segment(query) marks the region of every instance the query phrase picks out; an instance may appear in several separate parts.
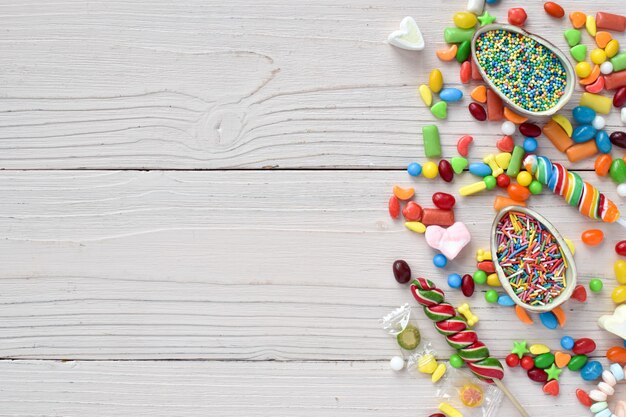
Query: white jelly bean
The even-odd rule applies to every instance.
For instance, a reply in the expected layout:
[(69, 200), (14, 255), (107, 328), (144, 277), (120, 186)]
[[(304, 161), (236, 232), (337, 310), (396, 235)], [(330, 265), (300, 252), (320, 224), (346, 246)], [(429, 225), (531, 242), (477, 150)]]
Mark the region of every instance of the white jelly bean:
[(390, 365), (391, 369), (395, 371), (399, 371), (403, 369), (405, 364), (403, 358), (399, 356), (393, 356), (390, 361)]
[(515, 124), (509, 121), (507, 121), (502, 124), (501, 130), (504, 135), (509, 136), (513, 135), (515, 133), (516, 129), (516, 128)]
[(603, 392), (608, 396), (610, 396), (614, 394), (615, 393), (615, 389), (610, 385), (604, 382), (599, 382), (598, 385), (598, 389)]
[(607, 394), (599, 390), (594, 389), (589, 392), (589, 398), (596, 402), (605, 401), (606, 401), (608, 397)]
[(602, 377), (603, 381), (611, 386), (615, 386), (617, 383), (617, 381), (614, 375), (608, 370), (604, 370), (602, 374)]
[(598, 116), (595, 117), (592, 122), (592, 126), (597, 130), (601, 130), (605, 127), (606, 123), (606, 121), (604, 117), (598, 115)]
[(608, 60), (601, 64), (600, 69), (601, 73), (605, 75), (611, 74), (613, 71), (613, 64), (609, 61)]

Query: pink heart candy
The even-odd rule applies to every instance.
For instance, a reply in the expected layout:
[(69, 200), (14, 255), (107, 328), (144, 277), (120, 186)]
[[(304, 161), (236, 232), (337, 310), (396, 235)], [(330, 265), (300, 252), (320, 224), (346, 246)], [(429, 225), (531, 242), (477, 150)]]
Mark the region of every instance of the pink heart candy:
[(471, 238), (470, 232), (462, 222), (456, 222), (448, 228), (443, 228), (439, 226), (428, 226), (425, 233), (425, 238), (428, 245), (432, 248), (438, 250), (450, 260), (454, 259), (466, 245), (470, 242)]

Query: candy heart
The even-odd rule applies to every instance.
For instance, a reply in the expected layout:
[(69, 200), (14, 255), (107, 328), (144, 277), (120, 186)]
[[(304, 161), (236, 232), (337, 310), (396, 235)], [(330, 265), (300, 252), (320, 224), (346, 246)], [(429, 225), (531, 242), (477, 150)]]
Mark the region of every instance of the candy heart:
[(585, 302), (587, 298), (587, 294), (586, 290), (584, 286), (579, 284), (575, 288), (571, 296), (571, 298), (572, 298), (580, 302)]
[(482, 85), (477, 87), (470, 93), (471, 98), (478, 102), (482, 103), (486, 103), (487, 99), (487, 91), (486, 86)]
[(598, 325), (602, 328), (622, 338), (622, 339), (626, 339), (626, 304), (622, 304), (616, 308), (612, 315), (607, 315), (601, 316), (598, 320)]
[(453, 157), (450, 162), (452, 166), (453, 170), (456, 174), (460, 174), (468, 165), (468, 161), (466, 158), (462, 157)]
[(446, 229), (439, 226), (431, 226), (427, 227), (425, 235), (426, 241), (429, 246), (438, 250), (450, 260), (455, 258), (464, 247), (470, 242), (471, 238), (470, 232), (462, 222), (455, 222), (454, 224)]
[(496, 142), (496, 147), (502, 152), (512, 152), (514, 148), (514, 141), (512, 137), (507, 135), (508, 136), (503, 136), (501, 139)]
[(423, 212), (422, 207), (413, 201), (409, 201), (402, 211), (404, 218), (409, 222), (418, 222), (421, 220)]
[(436, 118), (441, 120), (446, 118), (447, 116), (447, 102), (443, 101), (440, 101), (432, 106), (430, 110), (431, 110), (431, 112)]
[(560, 395), (559, 394), (559, 384), (557, 380), (552, 380), (548, 382), (543, 386), (543, 392), (549, 395), (556, 396)]
[(555, 363), (558, 368), (564, 368), (569, 362), (572, 356), (566, 353), (557, 351), (556, 353), (555, 351)]
[(399, 30), (395, 31), (388, 36), (388, 43), (394, 46), (402, 49), (416, 51), (423, 50), (425, 46), (424, 39), (418, 26), (414, 19), (408, 15), (401, 21)]

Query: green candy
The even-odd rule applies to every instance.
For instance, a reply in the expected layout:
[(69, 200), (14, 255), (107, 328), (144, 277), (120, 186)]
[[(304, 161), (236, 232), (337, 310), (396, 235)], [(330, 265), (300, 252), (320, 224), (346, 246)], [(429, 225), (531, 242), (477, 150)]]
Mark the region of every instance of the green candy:
[(446, 43), (461, 43), (465, 41), (471, 41), (476, 30), (472, 28), (468, 29), (462, 29), (454, 27), (449, 27), (444, 29), (444, 39)]
[(473, 279), (475, 283), (476, 284), (480, 285), (485, 284), (487, 280), (487, 273), (481, 270), (477, 270), (473, 275)]
[(495, 177), (491, 175), (488, 175), (484, 177), (483, 180), (485, 183), (487, 189), (490, 190), (495, 188), (497, 184), (497, 181)]
[(422, 127), (422, 131), (424, 148), (425, 156), (429, 158), (436, 157), (440, 157), (442, 152), (441, 148), (440, 137), (438, 129), (436, 125), (427, 125)]
[(610, 177), (612, 178), (615, 183), (619, 184), (623, 183), (626, 179), (626, 163), (622, 158), (617, 158), (613, 160), (610, 166), (609, 173)]
[(452, 167), (454, 172), (457, 174), (461, 174), (463, 171), (468, 165), (468, 161), (466, 158), (462, 157), (453, 157), (450, 161)]
[(454, 368), (458, 369), (462, 367), (464, 363), (463, 359), (457, 354), (452, 354), (449, 360), (451, 366)]
[(576, 355), (574, 356), (573, 356), (568, 364), (568, 369), (572, 371), (577, 371), (581, 369), (587, 362), (589, 358), (585, 355)]
[(440, 101), (435, 104), (430, 108), (431, 112), (436, 118), (441, 120), (446, 119), (447, 115), (447, 102), (443, 101)]
[(496, 303), (498, 300), (499, 295), (498, 295), (497, 291), (493, 290), (488, 290), (485, 294), (485, 300), (490, 303)]
[(583, 44), (580, 44), (575, 46), (570, 49), (570, 52), (572, 56), (577, 62), (581, 62), (585, 60), (586, 59), (587, 51), (587, 46)]
[(533, 180), (529, 186), (529, 190), (533, 195), (537, 195), (542, 193), (543, 188), (542, 184), (538, 181), (537, 180)]
[(602, 289), (603, 287), (603, 283), (601, 279), (595, 278), (590, 280), (589, 285), (590, 290), (595, 293), (599, 293)]
[(510, 162), (506, 172), (507, 175), (511, 177), (515, 177), (519, 174), (522, 162), (525, 152), (523, 147), (516, 145), (513, 150)]
[(469, 57), (471, 50), (471, 42), (469, 41), (464, 41), (459, 45), (456, 56), (456, 60), (460, 63), (462, 63), (466, 61)]
[(555, 355), (549, 352), (537, 356), (535, 359), (535, 367), (542, 369), (546, 369), (550, 367), (554, 362), (555, 360)]
[(624, 52), (617, 55), (610, 60), (613, 65), (613, 68), (614, 72), (620, 71), (626, 69), (626, 52)]
[(488, 348), (481, 342), (476, 342), (469, 346), (458, 351), (458, 353), (462, 359), (468, 362), (474, 362), (482, 360), (488, 358), (490, 354)]
[(458, 351), (457, 353), (461, 354), (460, 350), (465, 348), (473, 344), (477, 337), (475, 330), (468, 329), (463, 331), (459, 332), (454, 335), (446, 336), (446, 340), (449, 345), (450, 346)]
[(573, 47), (579, 44), (581, 40), (581, 33), (579, 30), (575, 29), (571, 29), (564, 32), (564, 36), (567, 41), (568, 45), (571, 47)]

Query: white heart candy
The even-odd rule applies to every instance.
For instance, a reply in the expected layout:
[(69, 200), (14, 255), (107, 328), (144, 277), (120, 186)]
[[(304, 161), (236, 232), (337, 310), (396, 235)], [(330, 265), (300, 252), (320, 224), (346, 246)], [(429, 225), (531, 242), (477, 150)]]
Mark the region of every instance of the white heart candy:
[(425, 238), (428, 245), (433, 248), (438, 250), (450, 260), (454, 259), (466, 245), (470, 242), (471, 238), (470, 232), (462, 222), (457, 222), (445, 229), (439, 226), (428, 226), (425, 233)]
[(425, 46), (424, 39), (418, 26), (414, 19), (408, 15), (401, 21), (399, 30), (395, 31), (388, 36), (388, 43), (396, 47), (403, 49), (415, 51), (423, 50)]
[(616, 308), (612, 315), (607, 315), (601, 316), (598, 320), (598, 325), (602, 328), (622, 338), (622, 339), (626, 339), (626, 304), (622, 304)]

